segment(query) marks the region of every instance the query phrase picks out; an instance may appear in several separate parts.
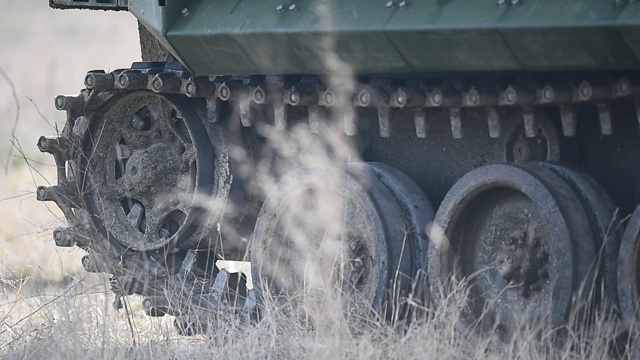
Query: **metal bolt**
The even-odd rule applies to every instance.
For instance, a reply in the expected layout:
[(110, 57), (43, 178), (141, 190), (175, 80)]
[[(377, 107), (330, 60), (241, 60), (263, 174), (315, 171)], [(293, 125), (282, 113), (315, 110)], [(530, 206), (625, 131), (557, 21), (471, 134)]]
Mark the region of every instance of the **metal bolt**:
[(579, 95), (581, 99), (585, 99), (585, 100), (590, 98), (592, 94), (592, 87), (585, 81), (583, 81), (579, 86)]
[(506, 0), (498, 0), (497, 2), (498, 6), (503, 7), (506, 5)]
[(555, 97), (555, 92), (551, 86), (547, 85), (542, 89), (542, 96), (544, 100), (549, 102), (553, 100)]
[(126, 87), (126, 86), (130, 81), (130, 76), (127, 74), (120, 74), (117, 79), (121, 87)]
[(60, 241), (63, 240), (64, 236), (64, 234), (62, 230), (56, 229), (53, 234), (54, 240)]
[(403, 0), (398, 3), (399, 8), (403, 9), (407, 7), (408, 5), (407, 1)]
[(64, 108), (65, 104), (65, 97), (62, 95), (60, 95), (55, 98), (55, 105), (58, 110), (60, 110)]
[(625, 80), (624, 78), (620, 80), (618, 84), (618, 90), (620, 94), (624, 95), (628, 95), (630, 91), (630, 83), (626, 78)]
[(395, 5), (394, 1), (389, 1), (384, 5), (388, 8), (393, 8)]
[(478, 104), (479, 102), (479, 96), (478, 92), (474, 89), (471, 89), (467, 95), (467, 103), (468, 101), (469, 105), (474, 106)]
[(38, 148), (42, 151), (46, 150), (49, 144), (49, 140), (44, 136), (41, 136), (38, 141), (38, 145), (37, 143)]
[(432, 103), (437, 106), (441, 105), (443, 102), (443, 98), (444, 100), (443, 94), (439, 91), (435, 91), (432, 95)]
[(280, 13), (284, 12), (285, 8), (284, 10), (284, 5), (282, 4), (280, 4), (276, 6), (276, 12), (279, 13)]
[(520, 4), (522, 2), (519, 0), (511, 0), (512, 5), (514, 5), (515, 6)]
[(150, 161), (148, 157), (143, 157), (142, 159), (142, 163), (146, 165), (149, 164), (149, 160)]
[(335, 100), (335, 97), (333, 93), (329, 91), (326, 91), (324, 95), (324, 102), (328, 105), (332, 105)]
[(92, 87), (94, 85), (95, 81), (94, 75), (92, 74), (87, 74), (86, 78), (85, 79), (85, 85), (88, 87)]
[(186, 149), (184, 143), (183, 145), (182, 143), (177, 145), (176, 150), (179, 153), (177, 154), (182, 154), (184, 153)]
[(290, 12), (296, 12), (298, 10), (296, 5), (295, 4), (291, 4), (288, 9), (289, 9)]
[(189, 14), (189, 12), (187, 8), (183, 8), (181, 12), (181, 13), (183, 17), (187, 17)]
[(512, 87), (508, 87), (505, 91), (505, 100), (510, 104), (512, 104), (516, 102), (517, 100), (517, 93)]
[(255, 103), (260, 103), (264, 102), (266, 95), (263, 89), (259, 87), (257, 87), (254, 91), (253, 95)]
[(296, 104), (299, 100), (300, 96), (298, 92), (294, 90), (292, 90), (289, 95), (289, 100), (291, 104)]
[(156, 78), (153, 79), (152, 84), (153, 89), (159, 91), (162, 89), (163, 85), (163, 83), (161, 79), (156, 77)]
[(145, 298), (144, 300), (143, 298), (142, 305), (143, 309), (147, 311), (151, 310), (152, 306), (152, 303), (150, 299), (149, 298)]
[(47, 194), (47, 190), (42, 186), (37, 188), (37, 198), (41, 199), (45, 198)]
[(362, 105), (368, 105), (370, 101), (370, 96), (368, 92), (364, 91), (362, 91), (359, 96), (359, 100)]
[(230, 91), (229, 87), (225, 84), (222, 84), (219, 90), (220, 98), (223, 100), (228, 100), (228, 99), (230, 95)]
[(185, 89), (185, 93), (189, 96), (194, 96), (196, 93), (196, 85), (192, 82), (190, 82), (186, 84)]
[(170, 203), (174, 206), (178, 205), (179, 204), (179, 200), (177, 196), (175, 195), (173, 195), (170, 200)]
[(400, 91), (396, 93), (396, 101), (398, 105), (405, 105), (407, 100), (407, 97), (405, 92), (404, 91)]

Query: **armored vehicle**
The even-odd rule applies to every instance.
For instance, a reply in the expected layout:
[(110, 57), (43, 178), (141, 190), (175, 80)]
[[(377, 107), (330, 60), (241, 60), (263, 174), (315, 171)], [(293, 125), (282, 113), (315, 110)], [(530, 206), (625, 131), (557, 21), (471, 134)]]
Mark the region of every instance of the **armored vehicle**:
[[(57, 246), (77, 246), (88, 252), (81, 262), (88, 271), (110, 273), (117, 298), (131, 293), (145, 296), (144, 307), (150, 315), (172, 314), (183, 320), (195, 308), (199, 314), (227, 309), (248, 320), (266, 298), (323, 292), (347, 300), (347, 306), (367, 308), (387, 319), (406, 317), (413, 303), (437, 309), (461, 281), (470, 291), (462, 322), (510, 337), (524, 313), (530, 321), (547, 319), (553, 327), (562, 327), (572, 315), (600, 306), (618, 306), (630, 324), (640, 320), (636, 307), (639, 298), (640, 168), (640, 3), (624, 0), (486, 0), (474, 1), (452, 0), (214, 0), (50, 0), (51, 7), (129, 11), (138, 20), (142, 59), (126, 69), (88, 71), (80, 95), (55, 97), (55, 107), (68, 115), (62, 133), (38, 139), (39, 150), (53, 154), (58, 170), (58, 185), (37, 188), (37, 199), (56, 202), (65, 214), (69, 227), (55, 229), (53, 236)], [(252, 281), (215, 266), (217, 260), (251, 262)]]

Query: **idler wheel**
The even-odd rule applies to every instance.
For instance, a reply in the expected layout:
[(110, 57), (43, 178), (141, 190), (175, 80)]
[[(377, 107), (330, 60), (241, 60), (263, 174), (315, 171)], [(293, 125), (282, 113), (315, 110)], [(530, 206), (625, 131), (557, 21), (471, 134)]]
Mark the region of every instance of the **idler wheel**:
[(425, 261), (420, 258), (418, 241), (424, 241), (424, 235), (420, 227), (411, 231), (412, 221), (416, 227), (424, 221), (411, 214), (410, 206), (429, 212), (430, 206), (422, 194), (415, 200), (408, 199), (415, 188), (393, 169), (383, 165), (358, 164), (351, 166), (347, 173), (333, 168), (300, 168), (283, 177), (265, 201), (260, 212), (252, 239), (251, 256), (254, 281), (262, 299), (272, 296), (279, 300), (297, 303), (306, 312), (322, 309), (329, 299), (338, 300), (346, 313), (357, 313), (365, 317), (371, 310), (388, 318), (397, 311), (395, 299), (409, 293), (418, 268)]
[(469, 293), (462, 315), (462, 322), (465, 326), (496, 335), (507, 342), (521, 326), (527, 324), (535, 326), (546, 321), (554, 329), (567, 325), (570, 314), (581, 310), (574, 307), (574, 298), (586, 299), (591, 290), (595, 252), (591, 230), (585, 211), (578, 197), (564, 181), (552, 172), (543, 168), (531, 167), (525, 168), (510, 164), (494, 164), (478, 168), (463, 176), (446, 195), (437, 213), (430, 231), (429, 261), (428, 268), (431, 290), (436, 307), (443, 306), (443, 300), (455, 290), (454, 285), (464, 281), (468, 286)]
[(208, 229), (213, 215), (221, 216), (221, 205), (227, 197), (228, 167), (225, 148), (222, 142), (212, 141), (221, 137), (215, 130), (207, 129), (198, 115), (179, 99), (143, 91), (136, 91), (111, 101), (104, 114), (93, 118), (83, 146), (85, 175), (81, 185), (84, 189), (84, 201), (96, 226), (109, 236), (112, 242), (123, 248), (144, 251), (160, 249), (170, 244), (179, 248), (189, 248), (197, 246)]

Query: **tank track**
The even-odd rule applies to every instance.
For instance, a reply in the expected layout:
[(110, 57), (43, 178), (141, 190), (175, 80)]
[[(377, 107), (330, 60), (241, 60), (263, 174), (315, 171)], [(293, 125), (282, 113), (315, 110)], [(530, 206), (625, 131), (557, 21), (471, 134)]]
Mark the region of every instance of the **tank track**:
[[(471, 111), (484, 114), (489, 136), (494, 139), (503, 136), (506, 108), (521, 111), (525, 137), (536, 138), (538, 131), (536, 109), (541, 108), (556, 108), (560, 113), (563, 136), (576, 137), (576, 106), (588, 105), (597, 107), (601, 135), (611, 135), (614, 129), (610, 107), (616, 101), (632, 101), (640, 124), (640, 84), (631, 82), (635, 74), (621, 74), (584, 77), (578, 74), (566, 77), (538, 76), (536, 80), (507, 74), (488, 79), (482, 77), (458, 79), (438, 78), (360, 77), (351, 89), (331, 87), (335, 80), (316, 77), (239, 77), (231, 76), (195, 77), (177, 63), (137, 62), (129, 69), (88, 72), (84, 81), (85, 89), (77, 96), (59, 96), (54, 99), (56, 108), (67, 112), (67, 121), (61, 135), (53, 137), (42, 137), (37, 141), (40, 151), (52, 154), (56, 162), (58, 181), (57, 185), (37, 187), (37, 201), (54, 201), (67, 218), (70, 227), (54, 229), (53, 237), (57, 246), (66, 247), (77, 246), (88, 252), (81, 262), (86, 271), (110, 273), (118, 307), (122, 295), (139, 294), (146, 297), (143, 303), (148, 315), (187, 314), (195, 307), (200, 315), (229, 308), (221, 301), (229, 274), (222, 270), (214, 276), (196, 263), (196, 249), (138, 251), (124, 247), (95, 228), (90, 210), (83, 205), (81, 183), (84, 176), (81, 163), (85, 139), (92, 114), (104, 112), (108, 101), (132, 91), (146, 90), (154, 93), (180, 97), (191, 104), (200, 117), (214, 123), (220, 121), (222, 104), (227, 103), (237, 110), (242, 127), (249, 128), (262, 119), (257, 109), (266, 108), (273, 112), (273, 126), (280, 131), (286, 131), (292, 121), (289, 112), (293, 108), (306, 109), (309, 132), (318, 133), (322, 122), (332, 116), (342, 119), (344, 134), (356, 138), (361, 130), (358, 110), (369, 108), (376, 110), (379, 137), (386, 138), (393, 136), (394, 125), (389, 114), (394, 108), (411, 112), (416, 138), (428, 139), (430, 118), (433, 112), (447, 112), (453, 139), (465, 138), (465, 115)], [(232, 311), (247, 321), (256, 308), (255, 294), (249, 290)], [(175, 304), (167, 294), (183, 294)]]

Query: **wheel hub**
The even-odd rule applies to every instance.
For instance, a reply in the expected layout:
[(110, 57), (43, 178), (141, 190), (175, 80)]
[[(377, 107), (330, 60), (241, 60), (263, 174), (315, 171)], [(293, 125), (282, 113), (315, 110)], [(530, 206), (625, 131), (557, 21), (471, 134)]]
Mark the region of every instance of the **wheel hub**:
[(544, 285), (543, 281), (549, 278), (549, 273), (547, 266), (549, 259), (549, 255), (542, 245), (542, 238), (535, 235), (535, 232), (526, 230), (519, 229), (513, 231), (502, 243), (503, 247), (502, 251), (497, 258), (497, 274), (508, 283), (508, 289), (516, 292), (523, 297), (528, 297), (541, 291)]
[(176, 151), (167, 142), (160, 142), (150, 146), (145, 149), (136, 151), (130, 156), (126, 165), (125, 180), (130, 189), (141, 192), (162, 190), (176, 186), (178, 182), (181, 160)]

